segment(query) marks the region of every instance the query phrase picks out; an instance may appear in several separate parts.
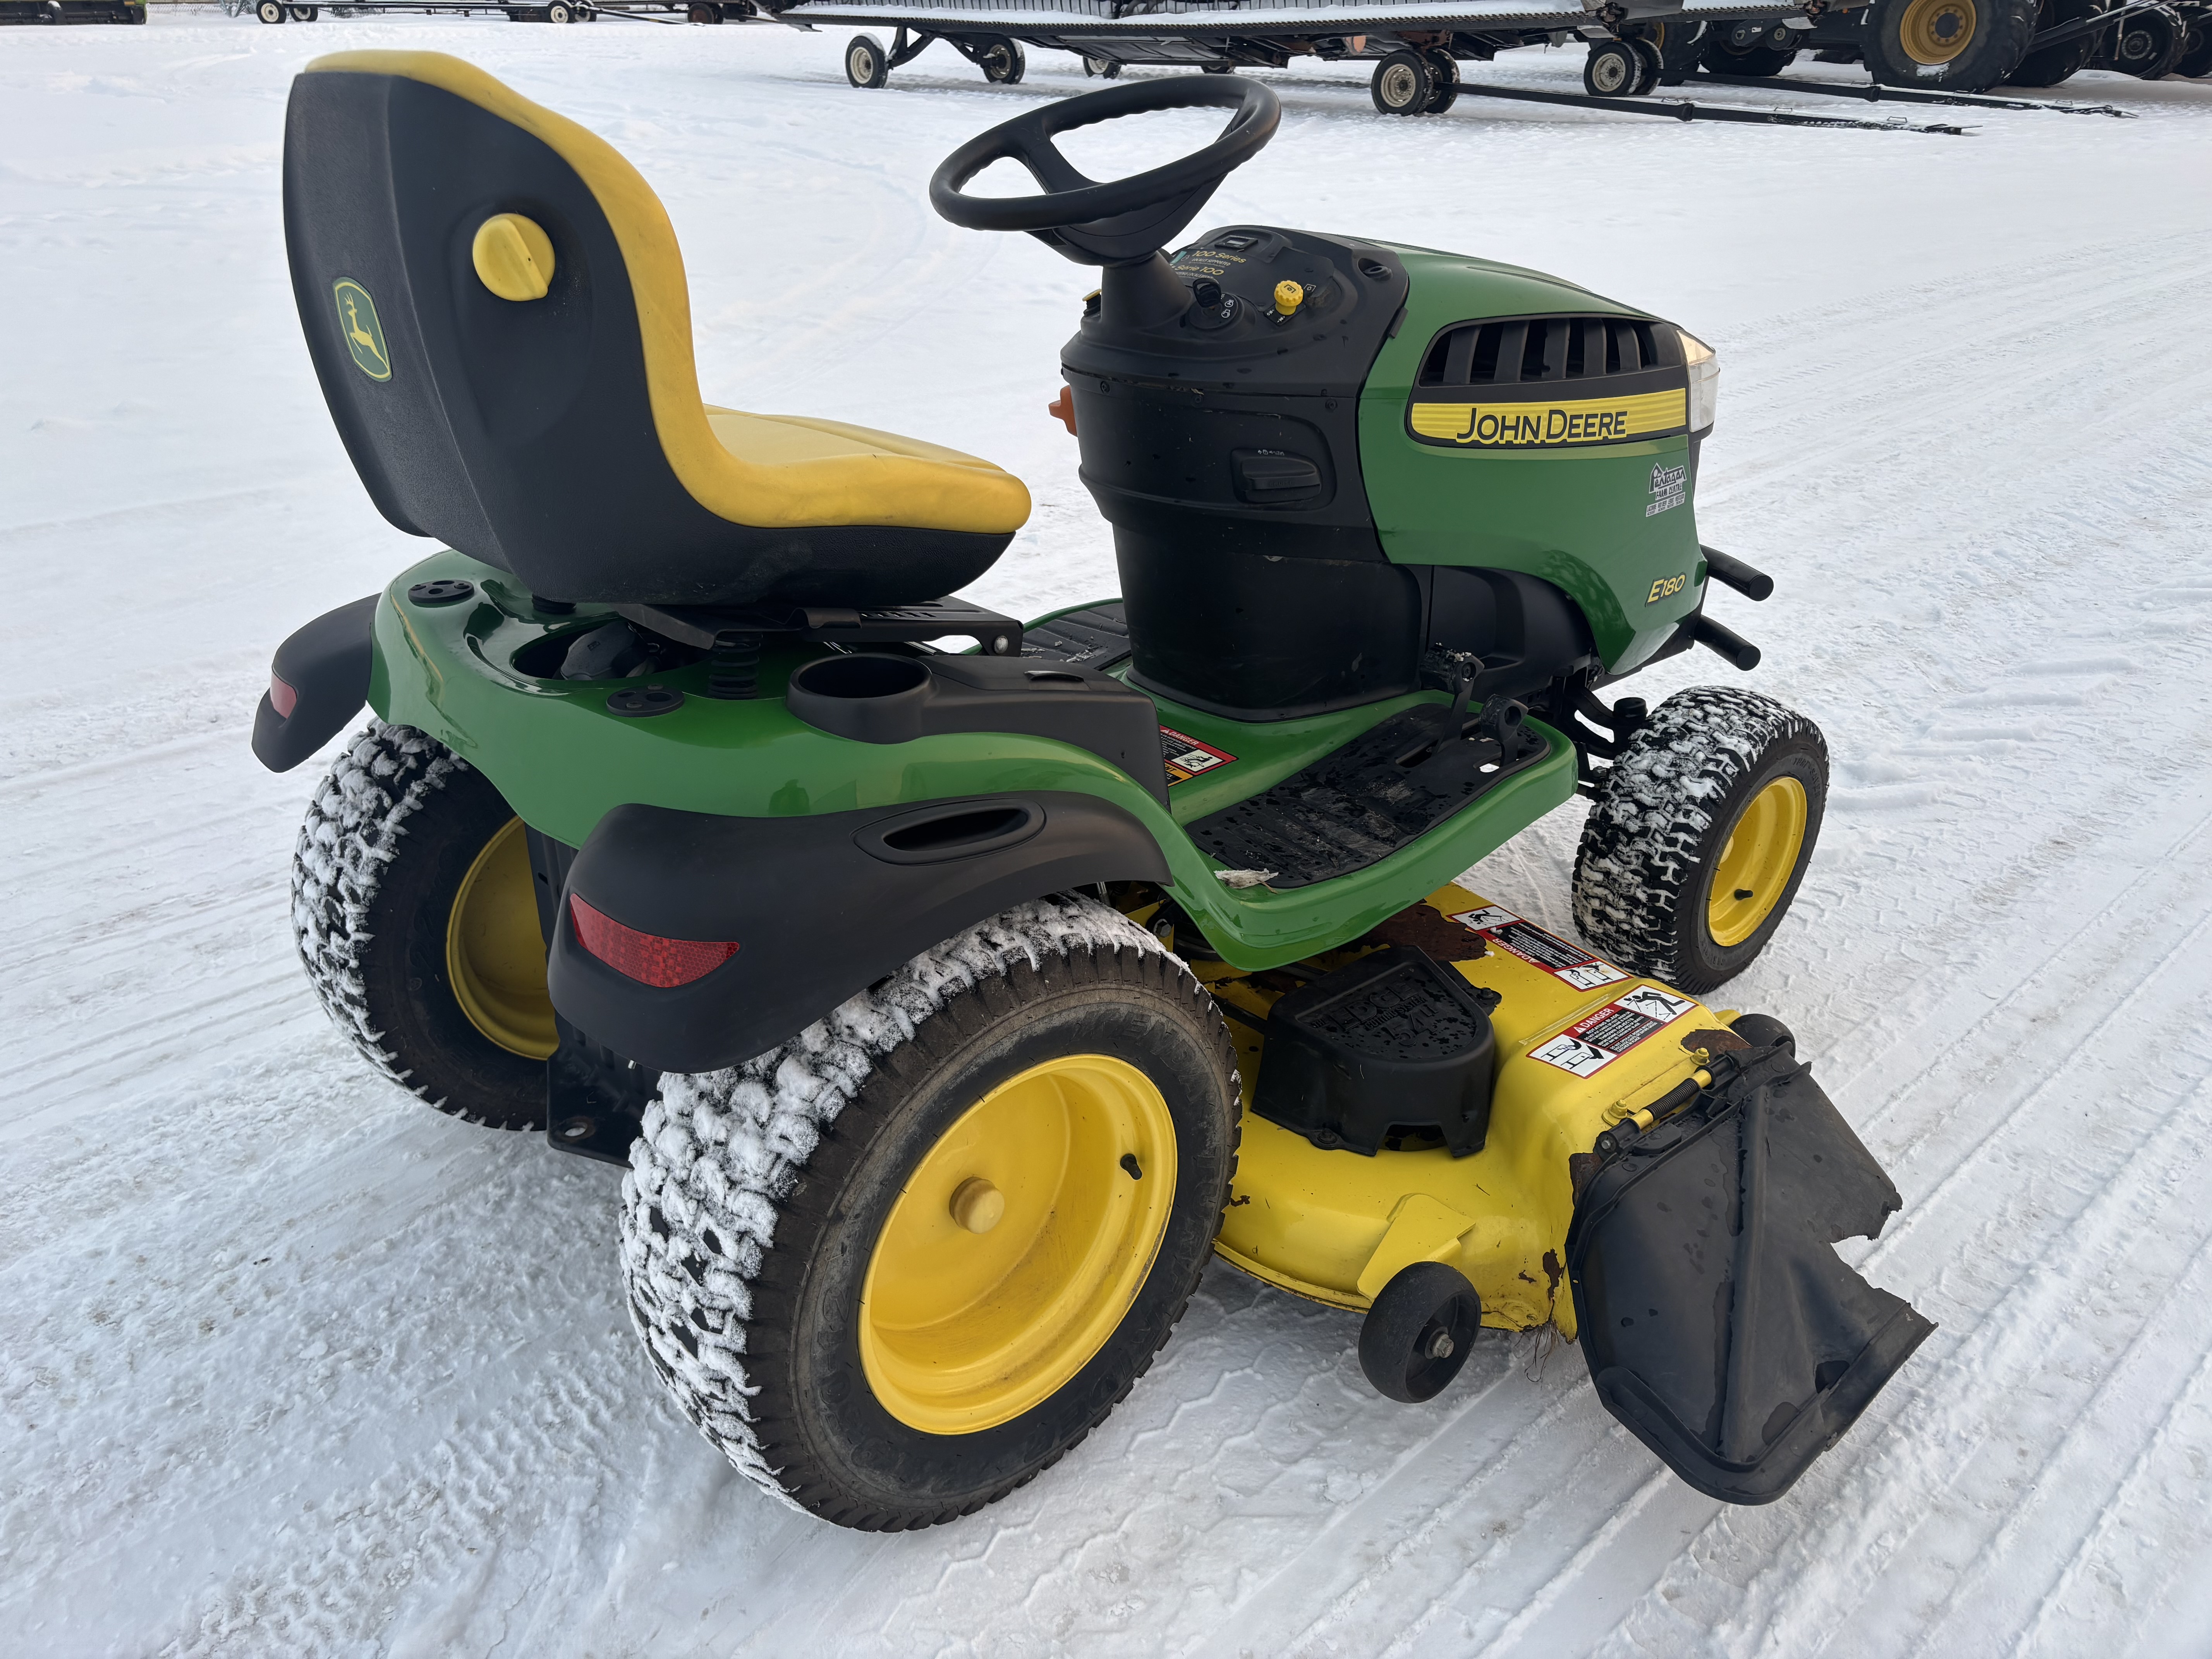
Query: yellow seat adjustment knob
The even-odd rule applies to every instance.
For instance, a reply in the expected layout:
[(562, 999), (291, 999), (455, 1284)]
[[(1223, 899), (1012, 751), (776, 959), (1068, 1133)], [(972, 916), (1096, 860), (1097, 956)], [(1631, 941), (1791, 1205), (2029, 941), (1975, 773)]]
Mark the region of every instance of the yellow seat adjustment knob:
[(1286, 279), (1278, 283), (1273, 291), (1274, 307), (1279, 315), (1286, 318), (1295, 313), (1304, 301), (1305, 294), (1302, 285), (1297, 282)]
[(545, 231), (533, 221), (520, 214), (506, 213), (487, 219), (477, 230), (471, 246), (472, 264), (479, 278), (489, 291), (505, 300), (519, 302), (539, 300), (548, 293), (556, 266), (553, 247)]
[(1006, 1206), (1004, 1194), (988, 1181), (980, 1177), (971, 1177), (960, 1183), (951, 1196), (950, 1207), (953, 1218), (966, 1231), (979, 1235), (989, 1232), (1003, 1218)]

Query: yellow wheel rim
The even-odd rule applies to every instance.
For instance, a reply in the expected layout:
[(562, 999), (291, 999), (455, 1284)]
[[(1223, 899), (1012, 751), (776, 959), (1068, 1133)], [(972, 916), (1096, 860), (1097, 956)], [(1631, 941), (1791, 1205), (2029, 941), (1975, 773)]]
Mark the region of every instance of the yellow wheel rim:
[(524, 828), (520, 817), (508, 821), (480, 851), (461, 881), (447, 920), (446, 951), (448, 982), (468, 1019), (489, 1042), (527, 1059), (543, 1060), (558, 1046), (554, 1014), (546, 988), (546, 955)]
[(1911, 0), (1899, 22), (1900, 42), (1907, 55), (1918, 64), (1933, 66), (1949, 63), (1961, 54), (1974, 39), (1978, 19), (1973, 0)]
[(1708, 929), (1716, 945), (1730, 948), (1752, 936), (1765, 922), (1787, 890), (1802, 854), (1808, 818), (1808, 794), (1799, 780), (1784, 777), (1770, 783), (1751, 799), (1739, 816), (1715, 865), (1708, 901)]
[(978, 1432), (1020, 1417), (1063, 1388), (1103, 1347), (1133, 1306), (1157, 1255), (1173, 1207), (1177, 1159), (1173, 1121), (1161, 1091), (1136, 1067), (1105, 1055), (1076, 1054), (1044, 1063), (997, 1087), (959, 1118), (913, 1170), (879, 1234), (861, 1293), (859, 1344), (866, 1377), (878, 1401), (898, 1420), (926, 1433)]

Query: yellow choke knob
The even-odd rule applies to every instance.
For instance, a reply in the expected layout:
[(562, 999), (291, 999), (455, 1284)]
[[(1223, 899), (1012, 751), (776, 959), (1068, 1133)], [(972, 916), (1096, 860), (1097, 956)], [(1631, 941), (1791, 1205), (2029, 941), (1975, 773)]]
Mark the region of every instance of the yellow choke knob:
[(951, 1196), (950, 1207), (952, 1217), (965, 1230), (979, 1235), (989, 1232), (1003, 1217), (1006, 1205), (1003, 1193), (989, 1182), (981, 1177), (971, 1177), (960, 1183)]
[(1277, 283), (1273, 292), (1274, 307), (1278, 315), (1286, 318), (1294, 314), (1304, 301), (1305, 294), (1301, 283), (1287, 279)]
[(471, 255), (476, 273), (487, 289), (499, 297), (516, 303), (544, 298), (556, 268), (553, 247), (546, 233), (534, 221), (518, 214), (504, 213), (488, 219), (478, 228), (472, 242)]

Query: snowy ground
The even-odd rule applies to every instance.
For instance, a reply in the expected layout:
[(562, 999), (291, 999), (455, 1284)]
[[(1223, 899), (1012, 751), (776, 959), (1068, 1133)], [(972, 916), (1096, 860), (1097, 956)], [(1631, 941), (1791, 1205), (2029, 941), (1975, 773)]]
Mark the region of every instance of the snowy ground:
[[(246, 752), (250, 711), (278, 638), (419, 554), (372, 513), (331, 431), (301, 344), (282, 258), (276, 166), (287, 82), (308, 56), (361, 44), (456, 51), (612, 138), (664, 192), (687, 248), (708, 395), (920, 433), (1012, 465), (1036, 491), (1037, 517), (977, 598), (1024, 611), (1111, 590), (1110, 557), (1047, 401), (1086, 275), (1030, 241), (953, 231), (921, 198), (934, 160), (981, 126), (1081, 85), (1066, 59), (1039, 54), (1024, 87), (990, 90), (942, 47), (873, 94), (848, 89), (826, 33), (379, 20), (272, 28), (161, 9), (146, 28), (13, 29), (0, 51), (0, 1056), (18, 1103), (0, 1127), (0, 1646), (36, 1654), (2072, 1654), (2212, 1651), (2212, 559), (2204, 274), (2212, 263), (2212, 88), (2087, 76), (2068, 88), (2138, 110), (2140, 120), (1990, 113), (1971, 137), (1674, 125), (1469, 100), (1437, 122), (1378, 118), (1351, 73), (1285, 76), (1283, 133), (1208, 216), (1335, 228), (1516, 259), (1653, 306), (1720, 347), (1725, 391), (1700, 502), (1705, 538), (1778, 573), (1773, 602), (1717, 607), (1769, 651), (1753, 681), (1820, 720), (1838, 769), (1822, 854), (1789, 925), (1740, 994), (1785, 1018), (1907, 1199), (1869, 1269), (1942, 1326), (1852, 1435), (1781, 1504), (1729, 1510), (1680, 1486), (1596, 1407), (1578, 1357), (1498, 1340), (1431, 1407), (1389, 1405), (1358, 1380), (1351, 1321), (1214, 1270), (1162, 1362), (1106, 1427), (1033, 1488), (957, 1527), (890, 1538), (849, 1534), (769, 1505), (663, 1403), (617, 1302), (612, 1172), (441, 1120), (370, 1078), (314, 1010), (284, 931), (284, 866), (316, 767), (272, 778)], [(1483, 889), (1563, 927), (1571, 813), (1491, 860)], [(1528, 53), (1489, 74), (1564, 86), (1572, 58)], [(1710, 657), (1668, 665), (1663, 689), (1730, 674)], [(1128, 166), (1149, 149), (1112, 132), (1090, 154)]]

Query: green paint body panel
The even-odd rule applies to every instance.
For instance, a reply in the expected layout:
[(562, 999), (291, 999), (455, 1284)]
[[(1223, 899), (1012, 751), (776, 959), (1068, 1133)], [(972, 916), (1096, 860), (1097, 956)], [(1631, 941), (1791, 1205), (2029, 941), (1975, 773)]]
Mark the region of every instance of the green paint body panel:
[[(1686, 436), (1543, 450), (1449, 449), (1416, 441), (1407, 427), (1407, 406), (1425, 355), (1440, 331), (1468, 321), (1546, 313), (1595, 313), (1648, 319), (1650, 315), (1536, 272), (1482, 260), (1389, 244), (1403, 260), (1411, 282), (1405, 318), (1395, 336), (1384, 343), (1361, 390), (1359, 455), (1370, 508), (1385, 554), (1395, 563), (1451, 565), (1519, 571), (1553, 583), (1581, 605), (1607, 672), (1624, 673), (1645, 660), (1698, 605), (1705, 575), (1694, 520), (1694, 467), (1683, 505), (1650, 515), (1654, 467), (1690, 466), (1692, 447)], [(1679, 575), (1689, 578), (1674, 595), (1648, 604), (1654, 584)]]
[[(897, 744), (869, 744), (822, 732), (790, 714), (781, 694), (792, 670), (823, 651), (807, 644), (763, 656), (757, 698), (735, 702), (706, 697), (703, 664), (654, 677), (687, 693), (681, 708), (647, 720), (609, 713), (606, 696), (625, 682), (535, 679), (514, 667), (514, 656), (551, 634), (580, 633), (612, 616), (608, 608), (581, 605), (571, 615), (540, 614), (520, 584), (490, 566), (447, 550), (398, 576), (377, 609), (370, 704), (383, 719), (422, 729), (484, 773), (526, 823), (556, 840), (580, 847), (606, 811), (624, 803), (739, 817), (792, 817), (1022, 790), (1073, 790), (1107, 799), (1136, 817), (1158, 841), (1174, 877), (1176, 896), (1229, 962), (1249, 971), (1292, 962), (1350, 940), (1441, 886), (1571, 796), (1577, 759), (1566, 738), (1541, 726), (1553, 753), (1377, 865), (1316, 886), (1285, 892), (1228, 889), (1179, 824), (1265, 789), (1410, 703), (1445, 699), (1430, 693), (1302, 720), (1247, 725), (1163, 702), (1161, 720), (1237, 758), (1170, 791), (1171, 813), (1134, 781), (1096, 755), (1056, 741), (1016, 733), (947, 734)], [(425, 608), (406, 600), (410, 585), (453, 576), (476, 583), (476, 597), (458, 605)]]

